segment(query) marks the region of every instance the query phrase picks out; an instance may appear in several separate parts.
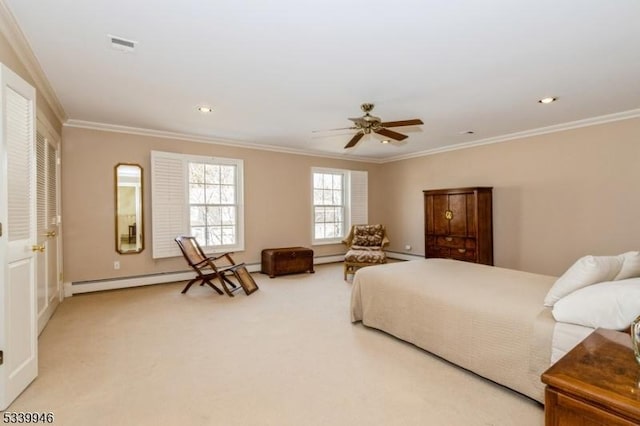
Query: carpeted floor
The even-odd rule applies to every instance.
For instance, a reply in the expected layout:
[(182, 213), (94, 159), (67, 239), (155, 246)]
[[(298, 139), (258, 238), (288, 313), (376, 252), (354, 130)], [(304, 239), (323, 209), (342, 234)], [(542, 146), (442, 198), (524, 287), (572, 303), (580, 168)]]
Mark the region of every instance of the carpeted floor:
[(247, 297), (241, 291), (235, 298), (223, 297), (204, 287), (194, 287), (185, 295), (180, 295), (183, 283), (160, 285), (75, 296), (63, 302), (40, 337), (39, 376), (7, 411), (54, 412), (56, 424), (67, 426), (108, 425), (458, 425), (544, 425), (543, 409), (538, 403), (474, 375), (380, 331), (349, 322), (350, 284), (342, 281), (342, 264), (318, 265), (316, 273), (273, 278), (253, 273), (260, 290)]

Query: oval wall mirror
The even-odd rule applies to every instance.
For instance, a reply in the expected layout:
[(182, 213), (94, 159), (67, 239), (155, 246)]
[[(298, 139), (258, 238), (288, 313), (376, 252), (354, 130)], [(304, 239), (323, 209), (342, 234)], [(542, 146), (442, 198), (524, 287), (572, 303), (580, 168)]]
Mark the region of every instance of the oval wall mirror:
[(115, 225), (116, 251), (122, 254), (131, 254), (140, 253), (144, 247), (143, 218), (143, 188), (142, 167), (137, 164), (118, 163), (115, 167)]

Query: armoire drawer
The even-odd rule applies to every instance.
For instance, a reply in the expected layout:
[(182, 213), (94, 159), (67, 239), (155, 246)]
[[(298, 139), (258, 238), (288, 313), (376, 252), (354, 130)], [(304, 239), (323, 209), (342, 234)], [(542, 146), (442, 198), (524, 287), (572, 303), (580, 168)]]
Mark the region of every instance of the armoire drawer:
[(453, 248), (437, 246), (427, 246), (426, 258), (449, 258), (459, 260), (472, 261), (476, 260), (476, 249), (458, 248)]
[(476, 251), (473, 249), (451, 249), (450, 252), (450, 256), (451, 258), (459, 260), (474, 261), (476, 260)]
[(476, 242), (474, 238), (455, 237), (449, 236), (437, 236), (435, 239), (435, 246), (454, 248), (462, 248), (475, 249), (476, 245)]
[(428, 246), (427, 248), (426, 257), (428, 257), (449, 258), (451, 249), (446, 247), (432, 246)]

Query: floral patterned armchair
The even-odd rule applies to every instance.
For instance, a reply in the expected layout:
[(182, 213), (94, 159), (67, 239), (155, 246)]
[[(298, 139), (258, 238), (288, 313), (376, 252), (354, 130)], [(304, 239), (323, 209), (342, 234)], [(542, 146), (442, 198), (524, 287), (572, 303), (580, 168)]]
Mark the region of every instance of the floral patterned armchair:
[(344, 279), (346, 280), (348, 274), (354, 274), (356, 270), (362, 267), (386, 263), (386, 255), (382, 248), (389, 243), (384, 226), (379, 224), (374, 225), (353, 225), (348, 235), (342, 242), (349, 248), (345, 255), (344, 266)]

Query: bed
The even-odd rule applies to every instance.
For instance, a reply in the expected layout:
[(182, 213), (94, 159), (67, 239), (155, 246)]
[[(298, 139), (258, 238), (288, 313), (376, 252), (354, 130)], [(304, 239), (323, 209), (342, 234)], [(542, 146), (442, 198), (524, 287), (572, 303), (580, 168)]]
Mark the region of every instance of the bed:
[(539, 377), (547, 368), (590, 333), (594, 328), (556, 322), (551, 312), (542, 302), (557, 277), (536, 274), (448, 259), (425, 259), (377, 266), (358, 270), (354, 278), (351, 302), (351, 320), (383, 331), (432, 353), (468, 370), (543, 403), (545, 389)]

